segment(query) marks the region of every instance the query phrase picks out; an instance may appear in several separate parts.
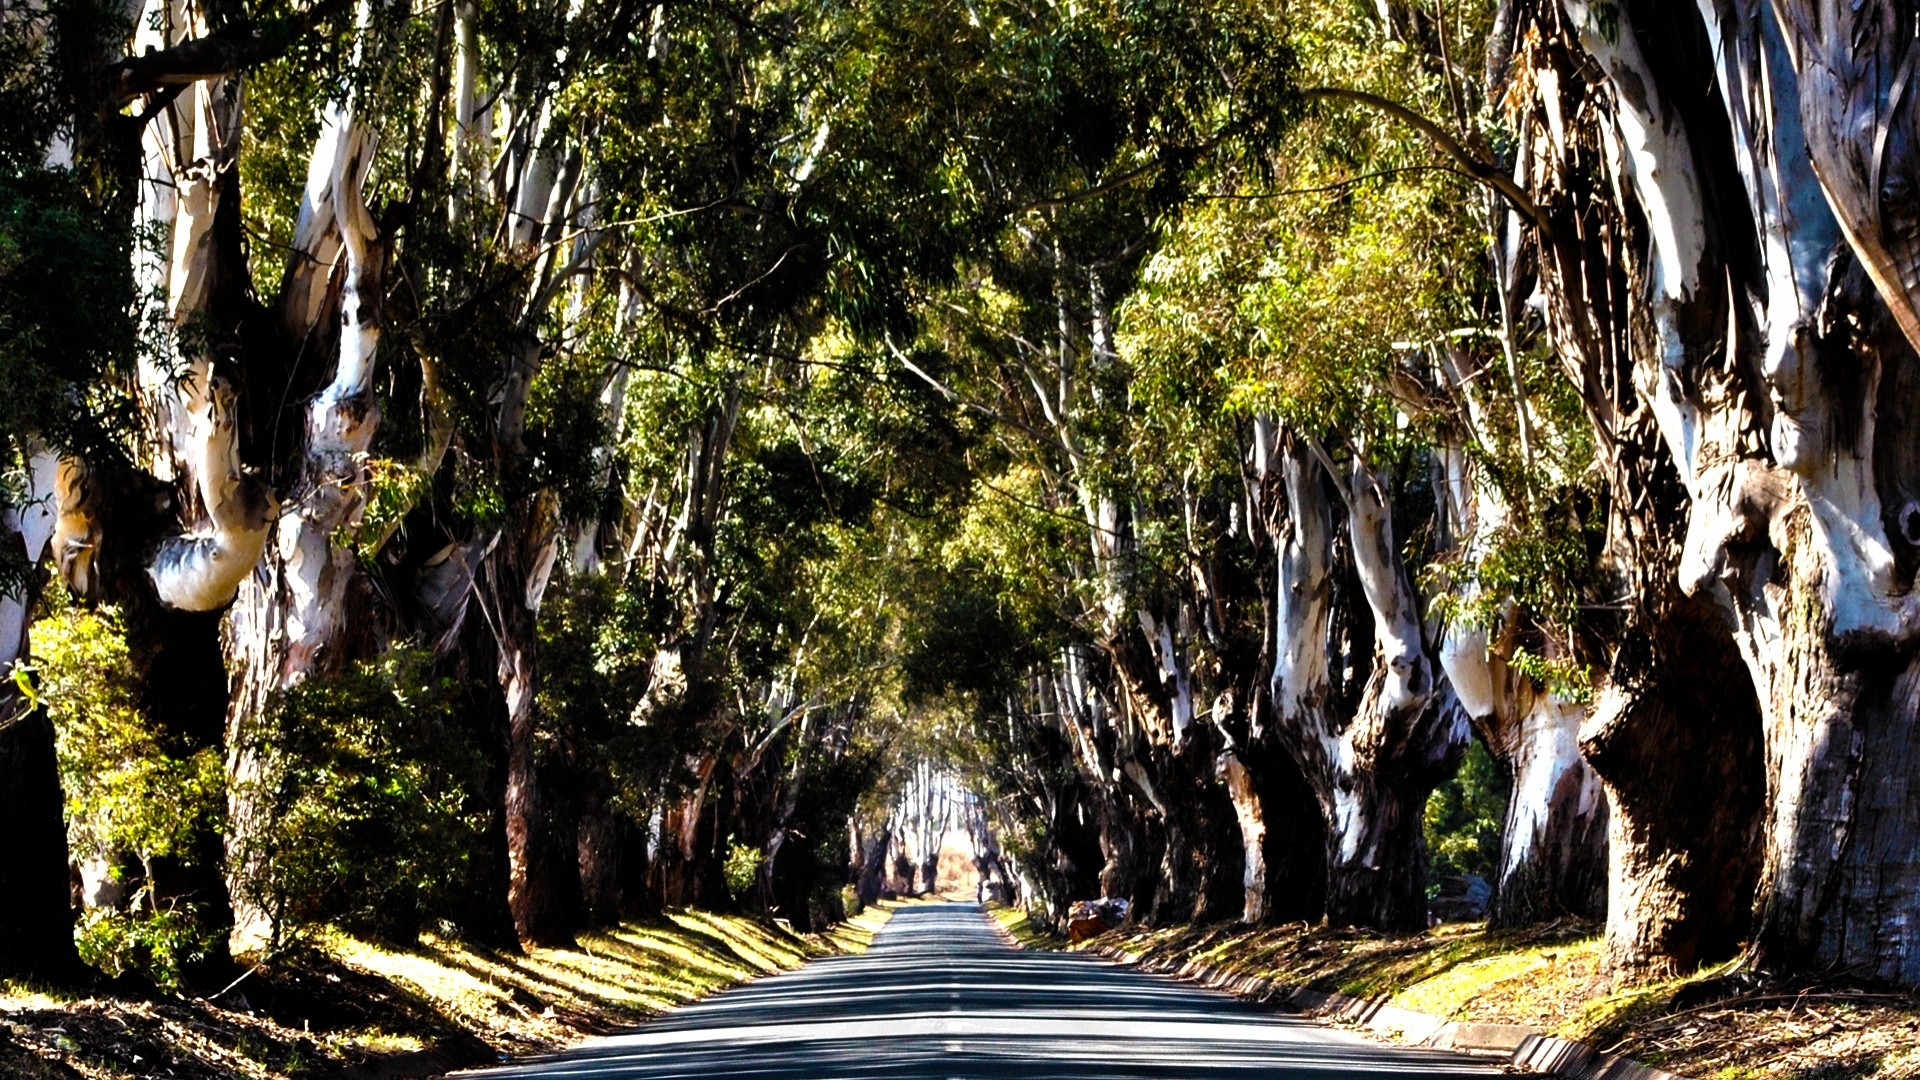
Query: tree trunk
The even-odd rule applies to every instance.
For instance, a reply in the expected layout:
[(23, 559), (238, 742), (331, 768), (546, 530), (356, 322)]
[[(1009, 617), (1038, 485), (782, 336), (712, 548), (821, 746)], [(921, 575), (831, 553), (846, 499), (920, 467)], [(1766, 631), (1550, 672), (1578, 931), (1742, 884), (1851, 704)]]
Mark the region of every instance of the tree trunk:
[[(1327, 920), (1336, 924), (1411, 931), (1427, 923), (1421, 819), (1428, 794), (1455, 767), (1467, 736), (1467, 721), (1450, 689), (1437, 693), (1414, 598), (1400, 561), (1384, 481), (1356, 455), (1345, 477), (1321, 454), (1296, 437), (1278, 452), (1277, 482), (1285, 488), (1285, 509), (1270, 508), (1279, 561), (1275, 604), (1274, 735), (1294, 757), (1318, 801), (1326, 828)], [(1338, 716), (1329, 659), (1340, 651), (1333, 633), (1333, 517), (1326, 484), (1341, 485), (1349, 511), (1348, 537), (1377, 640), (1372, 674), (1352, 716)]]
[[(11, 978), (67, 983), (77, 980), (83, 971), (74, 944), (74, 917), (70, 896), (68, 851), (53, 726), (42, 709), (27, 710), (17, 691), (9, 688), (5, 705), (10, 715), (0, 726), (0, 819), (8, 822), (10, 841), (7, 857), (0, 860), (0, 973)], [(13, 600), (0, 603), (15, 608)]]
[(56, 529), (55, 515), (50, 508), (56, 486), (59, 465), (50, 453), (40, 453), (27, 462), (28, 489), (19, 505), (0, 509), (0, 542), (16, 543), (30, 567), (35, 567), (28, 584), (0, 596), (0, 735), (0, 822), (6, 823), (10, 840), (7, 856), (0, 860), (0, 976), (65, 983), (78, 980), (83, 972), (74, 944), (69, 855), (54, 728), (44, 709), (31, 703), (16, 684), (19, 665), (28, 659), (29, 632), (39, 577), (37, 566)]
[[(1703, 0), (1693, 9), (1608, 4), (1608, 19), (1566, 0), (1582, 49), (1597, 60), (1621, 153), (1608, 165), (1646, 223), (1646, 265), (1623, 252), (1627, 280), (1645, 288), (1643, 324), (1634, 333), (1635, 393), (1651, 410), (1689, 500), (1678, 584), (1730, 612), (1763, 719), (1766, 800), (1756, 948), (1763, 961), (1797, 969), (1842, 967), (1904, 985), (1920, 985), (1920, 944), (1910, 914), (1920, 895), (1920, 831), (1912, 816), (1920, 769), (1909, 749), (1917, 735), (1913, 645), (1920, 633), (1912, 570), (1920, 559), (1920, 455), (1902, 429), (1877, 422), (1906, 407), (1920, 383), (1915, 356), (1913, 199), (1904, 197), (1916, 169), (1915, 104), (1905, 89), (1912, 45), (1901, 5), (1796, 0), (1746, 5)], [(1717, 95), (1699, 93), (1699, 71), (1713, 70)], [(1657, 957), (1630, 957), (1628, 966), (1680, 966)], [(1576, 290), (1549, 281), (1550, 302)], [(1616, 717), (1640, 712), (1615, 703)]]
[(584, 922), (591, 927), (607, 926), (618, 922), (622, 908), (621, 883), (621, 860), (623, 852), (618, 819), (602, 805), (591, 805), (580, 817), (578, 825), (578, 867)]
[[(306, 406), (297, 488), (305, 494), (286, 508), (272, 528), (274, 541), (257, 570), (238, 583), (225, 640), (235, 691), (230, 702), (228, 726), (229, 788), (228, 871), (235, 900), (235, 951), (254, 952), (277, 936), (269, 913), (253, 898), (254, 846), (273, 826), (256, 803), (258, 782), (272, 766), (262, 759), (256, 729), (279, 694), (310, 677), (339, 672), (352, 660), (377, 650), (376, 620), (356, 618), (351, 588), (359, 571), (356, 556), (336, 542), (339, 531), (358, 521), (366, 493), (365, 457), (380, 419), (373, 383), (379, 336), (382, 252), (361, 190), (373, 156), (373, 138), (345, 106), (330, 106), (313, 154), (295, 242), (299, 255), (287, 277), (280, 308), (291, 339), (337, 340), (333, 377)], [(337, 316), (327, 302), (329, 276), (313, 270), (330, 253), (339, 288)]]
[(1484, 628), (1450, 627), (1439, 654), (1457, 696), (1493, 757), (1506, 769), (1512, 785), (1503, 824), (1499, 866), (1488, 911), (1489, 922), (1497, 926), (1520, 926), (1564, 915), (1594, 918), (1606, 911), (1607, 818), (1605, 797), (1599, 777), (1582, 755), (1579, 740), (1588, 707), (1565, 700), (1516, 671), (1490, 646)]
[(1608, 969), (1627, 980), (1679, 977), (1735, 953), (1747, 935), (1760, 858), (1756, 828), (1765, 791), (1761, 759), (1757, 703), (1721, 625), (1725, 617), (1702, 601), (1685, 601), (1616, 667), (1617, 681), (1602, 693), (1582, 734), (1582, 749), (1604, 781), (1610, 805), (1610, 883), (1606, 942)]
[(536, 524), (528, 538), (504, 537), (483, 574), (490, 617), (497, 639), (497, 675), (506, 707), (507, 733), (505, 819), (510, 870), (508, 900), (518, 936), (524, 944), (571, 945), (578, 900), (578, 853), (561, 845), (540, 785), (535, 618), (557, 540), (551, 529), (541, 531)]
[(1762, 450), (1744, 441), (1757, 424), (1744, 410), (1760, 406), (1727, 345), (1755, 340), (1731, 299), (1751, 273), (1754, 226), (1736, 208), (1740, 171), (1725, 137), (1727, 114), (1698, 81), (1716, 60), (1692, 12), (1638, 2), (1597, 9), (1569, 0), (1521, 16), (1533, 48), (1515, 53), (1516, 78), (1535, 95), (1521, 148), (1521, 172), (1544, 215), (1539, 270), (1548, 332), (1581, 395), (1610, 488), (1607, 569), (1627, 604), (1606, 686), (1582, 731), (1582, 749), (1605, 785), (1610, 819), (1609, 967), (1625, 978), (1684, 971), (1727, 954), (1747, 932), (1754, 862), (1752, 821), (1760, 806), (1752, 772), (1757, 733), (1726, 618), (1676, 594), (1676, 584), (1714, 592), (1723, 566), (1711, 535), (1736, 501), (1727, 478), (1757, 463)]
[(1261, 861), (1266, 877), (1257, 921), (1267, 923), (1320, 920), (1326, 913), (1327, 851), (1326, 831), (1314, 793), (1288, 752), (1274, 740), (1268, 723), (1266, 734), (1241, 751), (1265, 823)]
[(1243, 884), (1244, 896), (1240, 922), (1257, 925), (1266, 921), (1268, 910), (1266, 851), (1267, 844), (1265, 812), (1251, 772), (1234, 753), (1229, 752), (1222, 757), (1223, 778), (1234, 807), (1243, 847)]
[(884, 822), (866, 838), (860, 849), (860, 863), (855, 885), (856, 897), (861, 905), (868, 906), (878, 901), (886, 881), (886, 854), (891, 841), (892, 831)]

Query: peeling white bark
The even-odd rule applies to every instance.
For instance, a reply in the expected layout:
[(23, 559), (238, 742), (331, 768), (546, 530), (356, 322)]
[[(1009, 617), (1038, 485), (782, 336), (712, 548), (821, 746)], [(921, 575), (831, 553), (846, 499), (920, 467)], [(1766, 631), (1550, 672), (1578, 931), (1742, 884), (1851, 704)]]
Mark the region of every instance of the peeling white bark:
[(1659, 98), (1652, 72), (1620, 4), (1606, 4), (1607, 20), (1587, 0), (1562, 0), (1582, 45), (1606, 70), (1614, 92), (1617, 171), (1628, 179), (1645, 213), (1651, 240), (1647, 300), (1658, 340), (1658, 366), (1641, 374), (1651, 382), (1645, 394), (1690, 494), (1694, 492), (1699, 452), (1699, 416), (1689, 397), (1691, 366), (1697, 361), (1681, 328), (1682, 308), (1699, 294), (1707, 244), (1707, 220), (1688, 131), (1669, 103)]
[(190, 413), (192, 420), (189, 465), (211, 524), (207, 527), (162, 541), (147, 570), (161, 602), (186, 611), (213, 611), (229, 603), (262, 554), (278, 505), (265, 484), (245, 471), (238, 454), (234, 391), (221, 378), (211, 377), (209, 386), (197, 395), (204, 404)]
[(1244, 901), (1242, 921), (1251, 924), (1258, 923), (1265, 915), (1267, 870), (1265, 856), (1266, 823), (1262, 804), (1254, 787), (1252, 774), (1236, 756), (1229, 752), (1222, 757), (1219, 770), (1224, 778), (1236, 814), (1243, 846), (1243, 875)]
[(1331, 612), (1331, 547), (1333, 527), (1330, 507), (1319, 491), (1318, 467), (1297, 449), (1279, 454), (1288, 508), (1276, 548), (1278, 557), (1274, 665), (1270, 680), (1276, 711), (1283, 722), (1300, 724), (1323, 734), (1326, 723), (1320, 716), (1331, 687), (1328, 640)]

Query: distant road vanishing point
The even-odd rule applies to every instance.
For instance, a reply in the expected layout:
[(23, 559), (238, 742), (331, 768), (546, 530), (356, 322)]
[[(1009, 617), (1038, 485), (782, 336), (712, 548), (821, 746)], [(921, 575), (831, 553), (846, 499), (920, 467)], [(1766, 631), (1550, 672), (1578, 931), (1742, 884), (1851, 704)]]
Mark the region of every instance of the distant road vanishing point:
[(1502, 1070), (1457, 1054), (1374, 1045), (1356, 1035), (1286, 1016), (1225, 996), (1075, 954), (1019, 950), (1004, 943), (975, 904), (927, 904), (899, 909), (865, 954), (826, 958), (793, 972), (770, 976), (674, 1011), (627, 1034), (597, 1039), (564, 1053), (460, 1076), (477, 1080), (616, 1080), (623, 1078), (755, 1077), (764, 1080), (836, 1080), (840, 1078), (1102, 1078), (1173, 1077), (1314, 1080), (1337, 1077), (1397, 1078), (1500, 1075)]

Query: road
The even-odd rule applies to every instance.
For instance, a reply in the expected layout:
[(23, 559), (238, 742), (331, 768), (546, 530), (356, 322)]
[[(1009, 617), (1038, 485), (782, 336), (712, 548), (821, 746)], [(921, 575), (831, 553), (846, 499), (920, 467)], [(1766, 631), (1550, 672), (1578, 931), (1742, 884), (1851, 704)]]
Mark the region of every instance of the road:
[(627, 1034), (593, 1040), (565, 1053), (461, 1076), (489, 1080), (613, 1080), (617, 1078), (754, 1077), (769, 1080), (837, 1080), (841, 1078), (1120, 1078), (1124, 1077), (1279, 1078), (1493, 1076), (1501, 1071), (1481, 1061), (1447, 1053), (1388, 1047), (1215, 993), (1075, 954), (1021, 950), (1005, 944), (981, 909), (972, 904), (928, 904), (900, 908), (864, 954), (827, 958), (795, 971), (761, 979), (674, 1011)]

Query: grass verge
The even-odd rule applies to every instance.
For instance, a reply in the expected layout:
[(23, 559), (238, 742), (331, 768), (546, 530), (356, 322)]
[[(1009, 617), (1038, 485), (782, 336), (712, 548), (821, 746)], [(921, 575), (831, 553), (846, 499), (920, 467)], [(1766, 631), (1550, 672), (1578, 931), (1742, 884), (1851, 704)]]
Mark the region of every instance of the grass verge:
[(799, 934), (746, 918), (688, 910), (580, 936), (576, 948), (503, 952), (431, 936), (405, 948), (337, 933), (324, 934), (213, 998), (66, 994), (42, 988), (0, 982), (0, 1076), (25, 1080), (241, 1080), (312, 1080), (356, 1066), (368, 1077), (407, 1068), (452, 1067), (559, 1048), (588, 1035), (610, 1032), (761, 974), (787, 970), (820, 956), (863, 950), (896, 906), (882, 903), (823, 934)]
[(1034, 948), (1119, 949), (1155, 967), (1177, 967), (1190, 960), (1295, 986), (1386, 1000), (1395, 1005), (1460, 1021), (1529, 1025), (1687, 1076), (1727, 1080), (1880, 1080), (1920, 1077), (1920, 998), (1847, 983), (1784, 983), (1723, 967), (1680, 979), (1626, 987), (1611, 986), (1603, 972), (1598, 926), (1568, 920), (1514, 931), (1492, 931), (1483, 924), (1448, 924), (1408, 937), (1297, 924), (1264, 929), (1227, 924), (1161, 929), (1122, 927), (1073, 947), (1017, 910), (999, 909), (994, 915), (1020, 943)]

